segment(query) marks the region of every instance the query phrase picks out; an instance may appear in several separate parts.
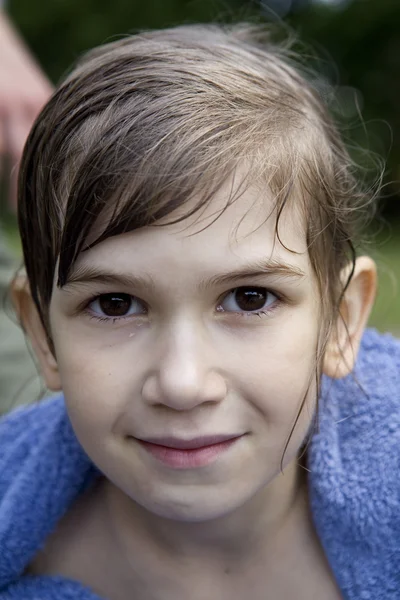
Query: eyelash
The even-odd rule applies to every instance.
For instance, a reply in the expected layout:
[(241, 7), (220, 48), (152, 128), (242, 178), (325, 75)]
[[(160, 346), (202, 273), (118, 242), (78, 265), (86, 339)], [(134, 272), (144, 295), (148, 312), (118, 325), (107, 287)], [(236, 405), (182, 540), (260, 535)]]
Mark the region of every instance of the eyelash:
[[(260, 286), (238, 286), (237, 288), (233, 288), (222, 295), (218, 301), (218, 306), (233, 291), (241, 287), (266, 290), (267, 294), (271, 294), (277, 299), (270, 308), (257, 311), (242, 312), (226, 311), (218, 311), (216, 312), (227, 314), (234, 318), (242, 318), (257, 317), (262, 318), (268, 316), (276, 310), (278, 306), (285, 302), (283, 295), (271, 289)], [(94, 313), (88, 308), (93, 302), (109, 292), (102, 292), (104, 293), (94, 295), (88, 300), (86, 300), (83, 306), (77, 310), (89, 316), (90, 320), (94, 320), (100, 323), (107, 323), (114, 324), (126, 320), (130, 320), (133, 318), (137, 318), (138, 315), (125, 315), (117, 317), (108, 316), (101, 316)], [(145, 306), (144, 302), (138, 298), (137, 299)]]

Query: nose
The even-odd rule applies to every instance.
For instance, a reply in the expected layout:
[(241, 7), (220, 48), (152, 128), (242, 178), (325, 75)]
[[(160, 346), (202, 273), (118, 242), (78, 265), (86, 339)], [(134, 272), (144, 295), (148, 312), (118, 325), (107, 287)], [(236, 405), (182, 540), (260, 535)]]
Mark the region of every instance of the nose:
[(154, 365), (143, 383), (142, 395), (144, 400), (153, 405), (162, 405), (178, 411), (188, 411), (206, 403), (219, 403), (226, 395), (227, 388), (225, 378), (219, 371), (214, 359), (215, 355), (210, 343), (205, 340), (205, 336), (188, 321), (175, 326), (158, 339), (154, 360)]

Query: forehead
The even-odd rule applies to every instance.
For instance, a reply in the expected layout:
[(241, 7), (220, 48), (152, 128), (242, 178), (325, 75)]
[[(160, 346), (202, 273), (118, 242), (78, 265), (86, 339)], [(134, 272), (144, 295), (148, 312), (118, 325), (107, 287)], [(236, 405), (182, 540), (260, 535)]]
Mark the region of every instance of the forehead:
[[(300, 209), (295, 207), (295, 201), (286, 206), (279, 217), (278, 237), (276, 233), (276, 212), (273, 195), (268, 189), (260, 190), (259, 186), (250, 186), (241, 193), (233, 193), (233, 180), (228, 180), (216, 193), (208, 204), (190, 217), (185, 216), (197, 202), (197, 197), (154, 226), (142, 228), (129, 233), (109, 238), (79, 256), (75, 268), (85, 265), (108, 266), (125, 270), (146, 270), (155, 268), (160, 271), (174, 267), (184, 269), (189, 265), (192, 270), (207, 268), (214, 269), (235, 267), (240, 259), (247, 261), (272, 258), (288, 262), (305, 270), (309, 269), (305, 222)], [(168, 222), (180, 217), (186, 217), (181, 222), (172, 224)], [(234, 200), (228, 203), (233, 194)]]

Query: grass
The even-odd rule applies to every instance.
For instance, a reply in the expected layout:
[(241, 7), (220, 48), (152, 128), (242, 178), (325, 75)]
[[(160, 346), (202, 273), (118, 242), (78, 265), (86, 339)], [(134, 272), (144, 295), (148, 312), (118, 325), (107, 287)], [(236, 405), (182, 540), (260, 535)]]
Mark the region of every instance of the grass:
[(377, 327), (380, 331), (391, 331), (400, 337), (400, 223), (397, 223), (393, 228), (390, 234), (378, 237), (377, 241), (372, 248), (371, 254), (378, 266), (378, 292), (373, 312), (370, 321), (371, 326)]
[[(400, 337), (400, 223), (396, 223), (390, 233), (380, 234), (370, 249), (369, 254), (373, 257), (377, 264), (378, 268), (378, 292), (375, 305), (370, 320), (370, 326), (375, 327), (381, 331), (389, 331)], [(9, 222), (7, 229), (7, 233), (11, 245), (17, 254), (21, 253), (18, 233), (14, 222)]]

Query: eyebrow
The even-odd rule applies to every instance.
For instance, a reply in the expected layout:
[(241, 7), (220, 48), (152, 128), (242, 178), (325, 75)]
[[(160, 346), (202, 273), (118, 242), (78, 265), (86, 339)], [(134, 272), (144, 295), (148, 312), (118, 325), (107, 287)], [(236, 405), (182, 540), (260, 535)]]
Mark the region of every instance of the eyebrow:
[[(305, 277), (305, 272), (296, 265), (285, 263), (276, 260), (266, 259), (262, 259), (241, 266), (240, 268), (225, 273), (221, 273), (206, 279), (201, 280), (199, 284), (199, 289), (207, 289), (211, 287), (268, 276), (270, 277), (274, 276), (292, 279), (299, 279)], [(140, 276), (132, 274), (128, 274), (106, 270), (98, 267), (82, 265), (72, 272), (66, 284), (61, 288), (65, 290), (71, 286), (94, 284), (120, 286), (125, 288), (154, 290), (156, 287), (154, 279), (149, 275)]]
[(240, 281), (268, 276), (270, 277), (275, 276), (284, 278), (295, 279), (304, 278), (306, 274), (302, 269), (295, 265), (284, 263), (274, 259), (263, 259), (243, 265), (239, 268), (229, 272), (216, 275), (212, 277), (208, 280), (201, 283), (201, 287), (206, 287), (220, 285), (234, 282), (240, 280)]

